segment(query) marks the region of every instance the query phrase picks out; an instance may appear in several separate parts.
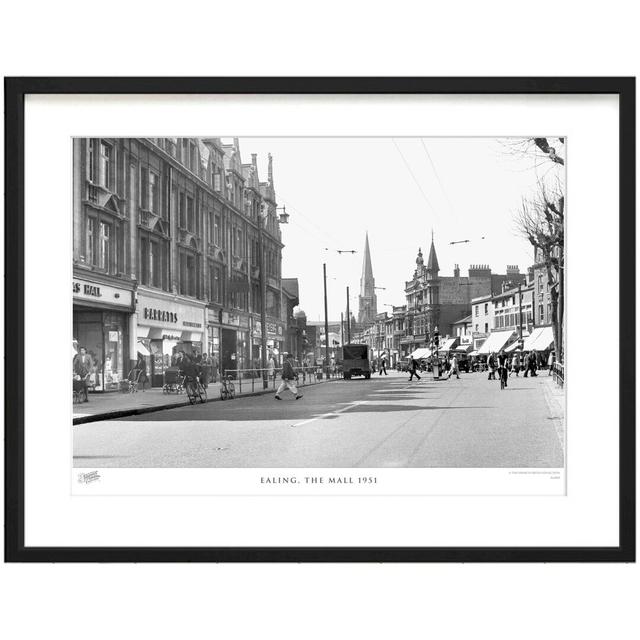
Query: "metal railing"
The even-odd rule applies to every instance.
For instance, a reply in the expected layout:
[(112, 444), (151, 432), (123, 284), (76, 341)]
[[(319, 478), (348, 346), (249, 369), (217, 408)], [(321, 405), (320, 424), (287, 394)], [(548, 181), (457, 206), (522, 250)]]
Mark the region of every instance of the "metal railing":
[[(268, 369), (253, 368), (249, 369), (227, 369), (223, 370), (223, 375), (231, 378), (237, 387), (238, 393), (242, 393), (243, 385), (246, 392), (250, 386), (251, 391), (259, 390), (264, 388), (264, 381), (266, 378), (268, 388), (275, 390), (281, 381), (282, 368)], [(341, 373), (336, 370), (332, 370), (328, 372), (324, 372), (322, 366), (311, 366), (309, 367), (293, 367), (295, 372), (298, 376), (297, 386), (308, 386), (324, 379), (328, 379), (341, 377)]]
[(554, 382), (556, 382), (559, 386), (564, 387), (564, 381), (565, 377), (564, 372), (564, 364), (557, 362), (553, 363), (553, 376)]

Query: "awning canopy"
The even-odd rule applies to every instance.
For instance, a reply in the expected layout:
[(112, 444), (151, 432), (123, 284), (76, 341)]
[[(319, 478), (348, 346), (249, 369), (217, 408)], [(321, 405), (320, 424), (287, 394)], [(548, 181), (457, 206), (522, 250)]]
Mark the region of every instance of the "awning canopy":
[(474, 357), (479, 355), (477, 350), (473, 350), (475, 351), (471, 351), (468, 355), (471, 357)]
[(453, 350), (457, 353), (462, 353), (467, 354), (473, 349), (473, 345), (469, 344), (465, 344), (467, 345), (460, 345)]
[(428, 348), (420, 348), (411, 353), (409, 357), (417, 359), (426, 358), (430, 356), (432, 351)]
[(144, 356), (150, 356), (151, 354), (148, 349), (143, 343), (139, 342), (137, 344), (137, 352), (143, 355)]
[(502, 331), (492, 331), (489, 335), (478, 351), (479, 355), (488, 354), (494, 352), (498, 352), (504, 348), (514, 335), (514, 330), (504, 330)]
[(534, 328), (531, 334), (524, 342), (524, 351), (530, 351), (534, 349), (538, 351), (546, 351), (553, 343), (553, 329), (549, 326)]
[(454, 348), (453, 346), (458, 339), (456, 338), (448, 338), (450, 339), (446, 339), (439, 345), (438, 350), (440, 352), (449, 351), (453, 349)]
[(504, 349), (504, 350), (506, 353), (510, 353), (518, 349), (519, 345), (518, 341), (515, 342)]

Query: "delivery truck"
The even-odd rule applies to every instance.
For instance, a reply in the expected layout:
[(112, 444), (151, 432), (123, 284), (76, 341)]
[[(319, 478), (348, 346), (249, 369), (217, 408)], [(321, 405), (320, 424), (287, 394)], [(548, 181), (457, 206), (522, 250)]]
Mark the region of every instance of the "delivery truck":
[(348, 380), (353, 376), (362, 376), (366, 379), (370, 379), (371, 375), (371, 369), (369, 355), (369, 347), (365, 344), (348, 344), (343, 346), (342, 350), (343, 360), (343, 377)]

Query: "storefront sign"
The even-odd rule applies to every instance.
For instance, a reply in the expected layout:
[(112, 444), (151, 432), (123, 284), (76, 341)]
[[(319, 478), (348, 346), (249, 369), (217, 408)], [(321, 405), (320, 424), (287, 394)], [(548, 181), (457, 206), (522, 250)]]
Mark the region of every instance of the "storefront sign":
[(144, 307), (143, 310), (143, 318), (145, 319), (156, 320), (160, 322), (173, 323), (178, 323), (178, 314), (176, 313), (160, 309)]
[(185, 304), (148, 295), (138, 290), (138, 325), (157, 327), (167, 330), (177, 331), (181, 329), (193, 331), (202, 331), (204, 320), (204, 307)]
[(222, 311), (222, 323), (224, 324), (236, 326), (240, 326), (240, 319), (238, 315), (233, 313)]
[[(270, 338), (283, 337), (283, 327), (280, 325), (273, 322), (266, 322), (267, 336)], [(254, 321), (254, 328), (252, 332), (253, 337), (261, 337), (261, 321)]]
[(74, 300), (80, 300), (88, 302), (95, 302), (122, 307), (130, 307), (132, 304), (132, 291), (89, 281), (83, 279), (73, 278), (72, 283), (72, 292)]

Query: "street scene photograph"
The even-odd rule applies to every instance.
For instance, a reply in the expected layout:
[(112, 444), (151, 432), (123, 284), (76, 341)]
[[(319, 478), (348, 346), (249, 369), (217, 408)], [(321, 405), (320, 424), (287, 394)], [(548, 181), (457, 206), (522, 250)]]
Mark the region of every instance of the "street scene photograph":
[(72, 351), (73, 467), (78, 469), (127, 468), (277, 469), (330, 468), (564, 469), (566, 461), (565, 341), (565, 240), (566, 140), (562, 137), (219, 137), (191, 138), (73, 138), (73, 322)]

